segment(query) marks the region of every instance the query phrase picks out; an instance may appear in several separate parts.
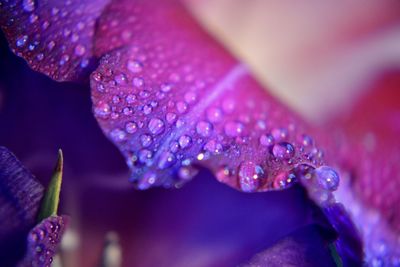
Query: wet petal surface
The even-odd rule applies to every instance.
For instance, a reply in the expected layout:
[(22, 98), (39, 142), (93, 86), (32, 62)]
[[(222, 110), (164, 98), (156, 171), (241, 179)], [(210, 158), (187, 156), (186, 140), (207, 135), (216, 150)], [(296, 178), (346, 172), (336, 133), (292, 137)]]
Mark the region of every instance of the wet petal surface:
[(88, 75), (95, 62), (92, 52), (94, 31), (96, 20), (109, 0), (84, 1), (74, 0), (63, 1), (57, 0), (5, 0), (0, 3), (0, 25), (8, 40), (11, 48), (17, 55), (25, 59), (32, 68), (47, 75), (56, 80), (61, 81), (78, 80)]
[(27, 242), (27, 251), (25, 256), (23, 260), (19, 262), (18, 267), (35, 267), (50, 266), (53, 260), (53, 256), (57, 253), (57, 248), (60, 242), (66, 227), (67, 221), (67, 217), (63, 216), (52, 216), (45, 219), (31, 230), (28, 235)]
[(307, 132), (306, 126), (290, 111), (262, 89), (260, 85), (252, 78), (247, 68), (236, 60), (197, 26), (182, 6), (172, 1), (157, 3), (150, 1), (118, 1), (111, 4), (102, 16), (96, 36), (96, 51), (101, 54), (111, 47), (116, 49), (103, 57), (99, 67), (91, 76), (93, 111), (104, 132), (122, 151), (132, 171), (132, 179), (140, 189), (162, 185), (167, 187), (178, 186), (190, 179), (196, 173), (195, 166), (200, 165), (211, 169), (220, 181), (243, 191), (249, 192), (284, 188), (290, 186), (296, 179), (291, 170), (301, 162), (316, 166), (323, 164), (323, 155)]

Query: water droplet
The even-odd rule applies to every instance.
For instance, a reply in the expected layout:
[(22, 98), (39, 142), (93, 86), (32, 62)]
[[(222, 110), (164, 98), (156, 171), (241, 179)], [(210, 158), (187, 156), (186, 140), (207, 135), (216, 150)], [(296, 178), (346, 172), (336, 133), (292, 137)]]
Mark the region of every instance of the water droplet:
[(136, 96), (131, 94), (127, 95), (125, 99), (128, 104), (130, 104), (134, 103), (134, 102), (136, 98)]
[(60, 61), (59, 60), (59, 65), (63, 65), (68, 62), (70, 57), (68, 56), (70, 55), (65, 54), (63, 56), (62, 54)]
[(174, 113), (167, 113), (166, 116), (166, 121), (171, 124), (174, 123), (177, 117), (178, 116)]
[(30, 12), (34, 11), (36, 7), (35, 6), (35, 0), (23, 0), (22, 3), (23, 8), (26, 12)]
[(160, 159), (158, 163), (158, 168), (163, 169), (165, 169), (171, 167), (175, 162), (175, 158), (174, 154), (173, 154), (169, 152), (163, 152), (160, 157)]
[(222, 111), (218, 108), (212, 107), (214, 108), (209, 108), (207, 111), (207, 117), (210, 122), (220, 122), (222, 119), (222, 115), (223, 117)]
[(178, 174), (179, 178), (186, 181), (191, 179), (198, 174), (198, 170), (195, 168), (191, 166), (184, 166), (179, 169)]
[(86, 50), (85, 46), (84, 46), (80, 44), (78, 44), (77, 46), (76, 44), (74, 51), (77, 56), (83, 56), (85, 54)]
[(122, 111), (124, 115), (129, 116), (133, 113), (133, 111), (131, 107), (124, 107)]
[(143, 67), (142, 63), (138, 61), (133, 60), (129, 60), (127, 63), (127, 66), (128, 70), (132, 72), (133, 73), (138, 73), (142, 71)]
[(276, 176), (273, 183), (273, 188), (278, 189), (284, 189), (289, 187), (293, 185), (297, 180), (295, 174), (291, 172), (282, 172), (277, 175)]
[(169, 92), (172, 88), (172, 85), (169, 83), (163, 83), (161, 86), (161, 91), (165, 93)]
[(39, 53), (36, 57), (38, 61), (40, 61), (44, 59), (44, 54), (43, 53)]
[(275, 144), (272, 149), (272, 153), (276, 158), (280, 159), (284, 159), (288, 160), (292, 158), (294, 155), (294, 147), (290, 143), (284, 142), (280, 142), (282, 143)]
[(139, 152), (138, 157), (140, 162), (143, 163), (147, 163), (150, 159), (151, 161), (152, 156), (152, 152), (150, 150), (146, 149), (141, 149)]
[(120, 85), (128, 83), (127, 82), (127, 78), (125, 74), (122, 73), (117, 75), (114, 78), (115, 82)]
[(98, 116), (102, 118), (105, 118), (110, 114), (111, 110), (110, 106), (106, 103), (101, 101), (95, 106), (94, 111), (94, 113)]
[(141, 143), (143, 147), (147, 147), (150, 146), (153, 141), (152, 137), (150, 135), (144, 134), (140, 136)]
[(261, 184), (261, 180), (264, 176), (264, 170), (260, 166), (255, 164), (255, 163), (248, 161), (246, 161), (241, 164), (239, 168), (239, 172), (238, 174), (239, 178), (239, 182), (241, 189), (245, 192), (253, 192), (257, 190), (259, 188)]
[(188, 135), (184, 135), (180, 137), (178, 141), (181, 148), (183, 148), (183, 149), (187, 147), (191, 144), (191, 137), (187, 136)]
[(211, 124), (208, 122), (204, 121), (200, 121), (196, 126), (196, 130), (198, 134), (204, 137), (207, 137), (211, 135), (212, 131), (212, 124)]
[(223, 148), (222, 145), (215, 140), (210, 140), (204, 145), (204, 149), (214, 154), (218, 154), (222, 152)]
[(16, 45), (17, 47), (21, 47), (25, 45), (27, 43), (28, 37), (29, 36), (25, 35), (20, 37), (16, 40)]
[(185, 101), (188, 103), (194, 103), (196, 101), (197, 97), (195, 93), (193, 92), (187, 92), (184, 96)]
[(225, 132), (226, 135), (230, 137), (236, 137), (240, 136), (243, 132), (244, 128), (244, 126), (242, 123), (236, 122), (228, 122), (225, 126), (224, 128)]
[(133, 84), (134, 86), (139, 88), (143, 86), (144, 85), (144, 81), (143, 79), (139, 77), (135, 77), (134, 79), (133, 77)]
[(285, 140), (286, 139), (288, 135), (288, 131), (284, 128), (276, 128), (271, 131), (271, 135), (273, 136), (274, 140), (279, 141)]
[(261, 145), (266, 146), (270, 146), (274, 144), (274, 137), (273, 139), (272, 135), (261, 135), (259, 140)]
[(148, 189), (156, 183), (157, 179), (157, 177), (155, 173), (153, 172), (146, 172), (140, 180), (138, 181), (137, 188), (141, 190), (145, 190)]
[(152, 111), (153, 109), (151, 105), (145, 105), (143, 108), (143, 112), (145, 115), (149, 115)]
[(126, 133), (127, 132), (131, 134), (132, 134), (136, 132), (138, 127), (136, 123), (134, 122), (127, 122), (125, 126)]
[(31, 23), (35, 23), (38, 19), (39, 17), (35, 14), (31, 14), (29, 17), (30, 24)]
[(176, 107), (178, 112), (181, 113), (181, 114), (186, 112), (188, 107), (186, 103), (181, 101), (179, 101), (178, 103), (177, 101)]
[(233, 112), (235, 108), (235, 103), (233, 99), (227, 99), (223, 101), (222, 106), (224, 112), (228, 114)]
[(125, 140), (126, 136), (126, 134), (123, 130), (119, 129), (114, 129), (110, 134), (110, 135), (113, 140), (118, 142), (121, 141)]
[(47, 49), (51, 51), (55, 46), (55, 42), (54, 41), (50, 41), (47, 46), (49, 48)]
[(148, 128), (152, 134), (157, 135), (161, 134), (164, 130), (164, 122), (160, 119), (156, 118), (152, 118), (149, 123), (148, 126)]
[(325, 189), (330, 191), (334, 191), (338, 188), (340, 180), (338, 173), (332, 168), (328, 166), (322, 166), (315, 169), (315, 176), (318, 181), (319, 184)]

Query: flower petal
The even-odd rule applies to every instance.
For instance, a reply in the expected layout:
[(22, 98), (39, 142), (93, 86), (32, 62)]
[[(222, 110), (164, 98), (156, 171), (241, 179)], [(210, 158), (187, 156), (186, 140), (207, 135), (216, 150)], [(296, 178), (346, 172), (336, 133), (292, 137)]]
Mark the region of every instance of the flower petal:
[(68, 220), (66, 216), (52, 216), (45, 219), (31, 230), (29, 233), (27, 241), (27, 252), (24, 258), (19, 262), (18, 267), (35, 267), (50, 266), (53, 260), (53, 256), (57, 253), (57, 248), (60, 242), (67, 225)]
[(28, 170), (23, 167), (13, 154), (4, 147), (0, 147), (0, 237), (0, 262), (2, 266), (7, 266), (18, 257), (22, 256), (25, 237), (29, 230), (34, 225), (37, 213), (44, 190), (42, 186), (32, 175)]
[(88, 75), (95, 60), (92, 53), (94, 29), (96, 20), (109, 0), (84, 1), (76, 0), (63, 1), (55, 0), (5, 0), (0, 3), (0, 25), (6, 36), (9, 42), (10, 46), (17, 55), (25, 58), (32, 69), (43, 73), (58, 81), (75, 80), (80, 79)]
[(323, 163), (322, 154), (307, 134), (307, 126), (293, 113), (273, 98), (251, 77), (248, 69), (236, 60), (202, 30), (176, 1), (125, 1), (112, 2), (102, 16), (96, 36), (96, 52), (102, 54), (111, 49), (102, 59), (99, 67), (91, 76), (93, 111), (104, 132), (119, 148), (125, 156), (128, 164), (132, 170), (132, 179), (141, 190), (154, 185), (178, 186), (191, 178), (196, 173), (192, 165), (200, 165), (211, 169), (219, 180), (243, 191), (249, 192), (285, 188), (295, 180), (291, 171), (296, 164), (305, 163), (318, 167)]
[(400, 84), (399, 72), (387, 73), (366, 93), (354, 105), (351, 110), (330, 122), (332, 131), (338, 137), (336, 142), (331, 148), (339, 147), (337, 154), (341, 160), (340, 164), (346, 177), (343, 184), (336, 194), (339, 201), (343, 203), (350, 212), (355, 223), (361, 232), (362, 237), (366, 245), (366, 258), (368, 262), (375, 262), (390, 266), (397, 266), (400, 262), (400, 245), (398, 237), (400, 233), (400, 217), (397, 206), (400, 200), (397, 190), (400, 185), (400, 143), (398, 139), (400, 132), (399, 126), (400, 102), (400, 97), (398, 89)]
[(240, 266), (245, 267), (257, 267), (261, 266), (278, 267), (288, 267), (292, 266), (301, 267), (315, 267), (322, 266), (330, 267), (336, 267), (335, 261), (330, 253), (329, 246), (329, 238), (323, 236), (330, 236), (326, 231), (315, 225), (309, 225), (295, 231), (288, 236), (279, 241), (271, 247), (253, 257), (250, 262)]

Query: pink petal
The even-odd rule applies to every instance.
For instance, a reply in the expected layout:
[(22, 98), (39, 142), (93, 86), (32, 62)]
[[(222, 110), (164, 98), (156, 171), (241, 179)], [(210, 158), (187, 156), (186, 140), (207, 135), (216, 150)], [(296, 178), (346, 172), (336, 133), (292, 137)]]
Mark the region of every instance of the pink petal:
[(307, 128), (299, 118), (270, 95), (252, 78), (248, 69), (208, 36), (191, 18), (181, 6), (173, 1), (126, 1), (112, 2), (100, 20), (96, 41), (96, 53), (101, 54), (114, 49), (103, 57), (98, 68), (91, 76), (92, 97), (94, 114), (106, 135), (115, 143), (125, 156), (132, 171), (132, 179), (141, 190), (154, 185), (178, 186), (188, 180), (196, 173), (192, 166), (200, 165), (211, 169), (218, 180), (238, 189), (248, 192), (285, 188), (295, 181), (291, 170), (303, 162), (317, 167), (323, 164), (322, 153), (307, 134)]
[(94, 1), (88, 0), (81, 1), (77, 0), (62, 1), (58, 0), (46, 0), (42, 1), (32, 0), (20, 0), (16, 1), (8, 0), (0, 2), (0, 25), (8, 40), (11, 48), (17, 55), (27, 60), (28, 64), (35, 70), (43, 73), (58, 81), (75, 80), (85, 77), (89, 72), (95, 60), (92, 53), (94, 31), (96, 19), (101, 13), (108, 0), (98, 0)]

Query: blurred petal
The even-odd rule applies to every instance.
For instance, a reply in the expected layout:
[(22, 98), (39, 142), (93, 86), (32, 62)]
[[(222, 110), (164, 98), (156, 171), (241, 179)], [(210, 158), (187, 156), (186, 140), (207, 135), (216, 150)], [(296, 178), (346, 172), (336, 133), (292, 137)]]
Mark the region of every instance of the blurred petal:
[(4, 147), (0, 147), (0, 238), (0, 262), (2, 266), (7, 266), (23, 255), (24, 251), (25, 237), (29, 230), (34, 226), (39, 206), (44, 190), (42, 186), (32, 175), (28, 170), (23, 167), (13, 154)]
[(57, 248), (60, 243), (67, 224), (67, 217), (63, 216), (52, 216), (45, 219), (33, 228), (29, 233), (27, 240), (27, 251), (25, 257), (18, 263), (18, 267), (37, 267), (50, 266), (53, 260), (54, 255), (57, 253)]
[(324, 231), (315, 225), (311, 225), (299, 229), (292, 233), (269, 248), (253, 257), (249, 263), (241, 265), (243, 267), (260, 267), (264, 266), (273, 267), (317, 267), (321, 266), (330, 267), (337, 267), (337, 266), (330, 253), (329, 244), (329, 238), (323, 238), (323, 233)]
[(307, 134), (307, 127), (296, 115), (274, 99), (251, 77), (246, 67), (238, 62), (202, 30), (176, 1), (133, 1), (113, 1), (99, 21), (99, 31), (96, 35), (96, 49), (101, 55), (107, 48), (114, 50), (103, 57), (99, 67), (91, 76), (93, 111), (104, 132), (121, 150), (132, 170), (132, 179), (141, 190), (154, 185), (178, 186), (188, 180), (196, 173), (192, 165), (200, 165), (211, 169), (219, 180), (236, 188), (247, 192), (285, 188), (295, 181), (290, 171), (298, 164), (303, 162), (317, 167), (323, 163), (322, 153)]
[(378, 80), (373, 88), (366, 93), (355, 103), (350, 111), (342, 114), (335, 120), (330, 122), (331, 128), (336, 137), (336, 142), (332, 148), (339, 147), (338, 154), (342, 160), (340, 164), (347, 177), (336, 195), (352, 214), (352, 217), (359, 228), (366, 245), (366, 253), (368, 262), (375, 262), (392, 266), (400, 265), (400, 242), (399, 238), (400, 232), (400, 218), (397, 206), (400, 200), (397, 190), (400, 185), (400, 144), (398, 140), (399, 132), (400, 97), (398, 89), (400, 84), (400, 76), (398, 71), (393, 71), (385, 74)]
[(13, 51), (27, 61), (31, 68), (35, 70), (43, 73), (58, 81), (66, 81), (82, 79), (89, 74), (95, 60), (92, 52), (93, 44), (93, 38), (96, 20), (109, 0), (70, 0), (66, 1), (58, 0), (5, 0), (0, 3), (0, 25), (6, 36)]

